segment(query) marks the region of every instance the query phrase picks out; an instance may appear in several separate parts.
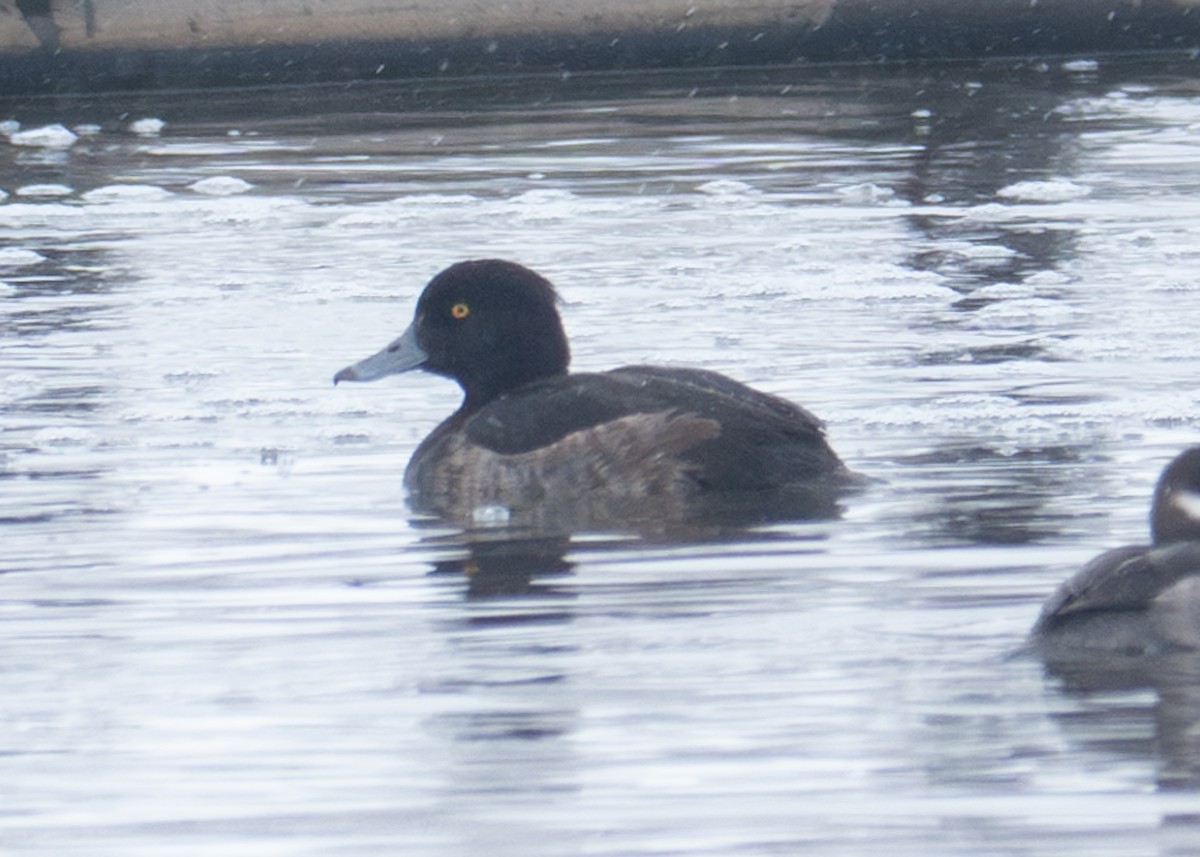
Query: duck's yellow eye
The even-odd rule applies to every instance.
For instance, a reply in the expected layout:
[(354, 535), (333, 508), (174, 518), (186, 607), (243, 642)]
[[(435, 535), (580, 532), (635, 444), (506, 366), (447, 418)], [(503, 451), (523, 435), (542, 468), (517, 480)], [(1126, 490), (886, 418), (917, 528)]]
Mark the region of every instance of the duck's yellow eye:
[(468, 304), (460, 302), (453, 305), (450, 310), (452, 317), (460, 320), (465, 318), (471, 313)]

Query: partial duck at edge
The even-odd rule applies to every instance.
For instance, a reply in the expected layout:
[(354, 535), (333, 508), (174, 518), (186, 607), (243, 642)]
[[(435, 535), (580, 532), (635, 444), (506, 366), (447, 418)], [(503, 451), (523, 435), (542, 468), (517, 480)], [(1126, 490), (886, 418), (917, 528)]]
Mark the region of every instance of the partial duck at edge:
[(1103, 654), (1138, 656), (1200, 649), (1200, 446), (1193, 446), (1180, 453), (1163, 471), (1155, 488), (1151, 512), (1151, 543), (1118, 547), (1102, 553), (1066, 582), (1048, 600), (1031, 633), (1030, 647), (1051, 659), (1067, 659)]

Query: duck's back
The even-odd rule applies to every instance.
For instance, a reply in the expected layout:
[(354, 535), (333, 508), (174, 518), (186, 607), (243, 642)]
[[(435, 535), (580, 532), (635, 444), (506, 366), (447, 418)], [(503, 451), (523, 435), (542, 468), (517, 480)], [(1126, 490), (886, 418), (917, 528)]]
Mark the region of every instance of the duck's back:
[(1136, 655), (1172, 650), (1200, 648), (1200, 541), (1185, 541), (1161, 546), (1135, 545), (1110, 550), (1092, 560), (1048, 601), (1032, 632), (1033, 645), (1049, 655), (1085, 655), (1090, 652)]
[[(466, 434), (473, 443), (502, 454), (527, 453), (550, 446), (573, 434), (619, 420), (650, 423), (667, 416), (710, 421), (709, 430), (685, 449), (666, 450), (689, 463), (693, 481), (710, 491), (764, 489), (841, 472), (845, 469), (824, 438), (822, 423), (806, 410), (783, 399), (760, 392), (717, 373), (703, 370), (631, 365), (605, 373), (572, 375), (542, 381), (499, 399), (466, 424)], [(654, 438), (647, 436), (644, 443), (653, 446)]]
[[(807, 411), (783, 399), (760, 392), (712, 371), (631, 365), (607, 372), (556, 376), (525, 385), (470, 414), (456, 414), (437, 429), (415, 453), (406, 481), (417, 496), (444, 496), (449, 489), (481, 496), (481, 502), (505, 502), (506, 497), (528, 502), (595, 495), (600, 492), (676, 502), (692, 495), (774, 490), (795, 484), (842, 481), (850, 475), (826, 441), (821, 422)], [(489, 500), (488, 485), (509, 485)]]

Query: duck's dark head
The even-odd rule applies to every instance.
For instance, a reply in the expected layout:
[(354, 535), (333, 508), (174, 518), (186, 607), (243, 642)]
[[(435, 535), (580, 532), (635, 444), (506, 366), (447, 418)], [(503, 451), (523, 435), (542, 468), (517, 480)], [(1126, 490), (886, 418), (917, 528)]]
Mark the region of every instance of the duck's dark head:
[(1153, 543), (1158, 544), (1189, 540), (1200, 540), (1200, 446), (1193, 446), (1178, 455), (1164, 470), (1156, 487), (1151, 514), (1151, 524)]
[(475, 260), (458, 263), (442, 271), (429, 282), (418, 301), (413, 322), (401, 336), (378, 353), (338, 372), (333, 381), (367, 381), (418, 368), (455, 379), (466, 394), (464, 409), (473, 410), (507, 392), (532, 381), (565, 373), (569, 362), (569, 348), (556, 307), (557, 296), (551, 282), (517, 263), (500, 260)]

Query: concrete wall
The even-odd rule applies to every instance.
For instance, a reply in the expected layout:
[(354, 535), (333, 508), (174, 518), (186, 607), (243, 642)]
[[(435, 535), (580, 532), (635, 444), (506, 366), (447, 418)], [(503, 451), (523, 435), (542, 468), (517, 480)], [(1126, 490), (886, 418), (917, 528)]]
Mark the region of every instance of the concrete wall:
[(796, 62), (901, 60), (1141, 51), (1200, 50), (1200, 0), (457, 0), (0, 0), (0, 87), (11, 92), (341, 80), (368, 77)]

